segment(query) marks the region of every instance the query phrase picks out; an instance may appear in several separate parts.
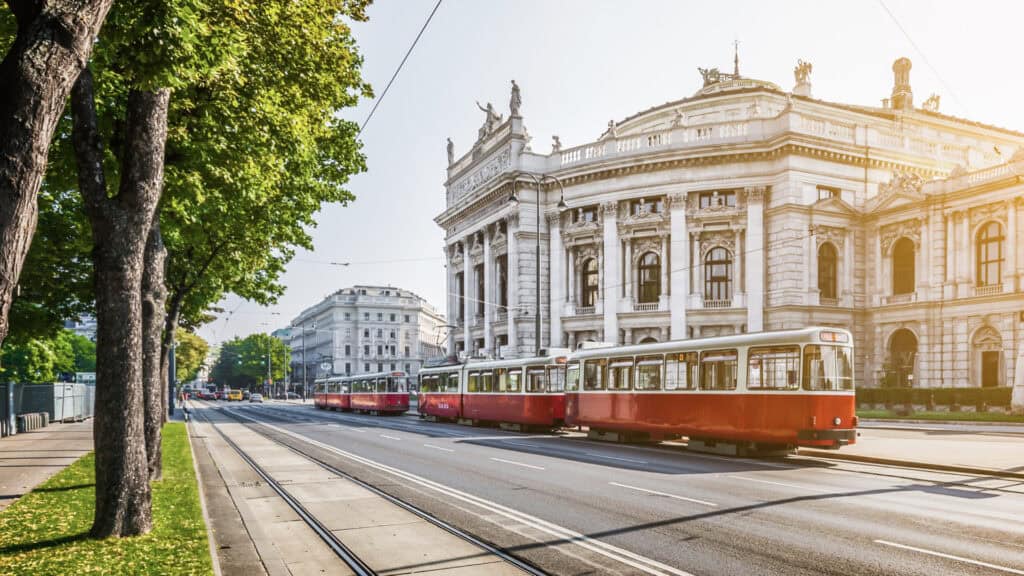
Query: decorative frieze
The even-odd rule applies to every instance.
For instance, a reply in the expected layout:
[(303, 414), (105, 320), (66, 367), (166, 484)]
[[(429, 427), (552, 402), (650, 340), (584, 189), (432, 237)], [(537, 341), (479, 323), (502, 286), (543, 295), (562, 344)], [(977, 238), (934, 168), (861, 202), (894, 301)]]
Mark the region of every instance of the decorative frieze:
[(843, 228), (821, 225), (814, 225), (810, 228), (816, 239), (816, 249), (821, 247), (822, 244), (829, 242), (836, 246), (836, 248), (841, 250), (844, 246), (847, 231)]
[(700, 253), (702, 262), (708, 252), (715, 247), (722, 247), (727, 249), (730, 253), (735, 254), (735, 237), (736, 235), (734, 231), (713, 231), (709, 232), (704, 232), (700, 234)]
[(642, 256), (649, 252), (656, 253), (663, 261), (662, 246), (662, 236), (646, 237), (632, 241), (632, 261), (635, 266)]
[(892, 247), (896, 240), (902, 237), (910, 238), (914, 242), (915, 246), (920, 246), (921, 238), (921, 219), (914, 218), (883, 226), (880, 230), (880, 236), (882, 252), (885, 255), (889, 255)]
[(978, 225), (988, 220), (995, 219), (1005, 226), (1006, 222), (1005, 218), (1007, 205), (1001, 202), (983, 205), (971, 209), (969, 215), (969, 222), (972, 229)]
[(511, 153), (510, 149), (506, 148), (489, 160), (479, 169), (454, 183), (451, 187), (453, 196), (453, 200), (457, 200), (474, 191), (483, 184), (511, 167)]

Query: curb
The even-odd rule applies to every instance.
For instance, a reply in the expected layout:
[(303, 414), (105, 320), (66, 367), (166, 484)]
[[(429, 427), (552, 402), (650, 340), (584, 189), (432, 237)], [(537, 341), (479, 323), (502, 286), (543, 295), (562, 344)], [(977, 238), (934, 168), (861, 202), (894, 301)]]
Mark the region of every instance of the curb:
[(1024, 472), (1005, 471), (1003, 470), (931, 463), (846, 454), (841, 454), (825, 451), (806, 449), (801, 448), (797, 450), (797, 455), (814, 457), (823, 459), (840, 460), (921, 469), (1005, 478), (1024, 479)]
[(212, 523), (209, 514), (203, 487), (202, 479), (192, 440), (192, 425), (188, 420), (184, 421), (186, 429), (186, 436), (188, 439), (198, 490), (201, 508), (206, 529), (207, 539), (213, 572), (214, 576), (222, 576), (220, 564), (212, 532)]
[(965, 426), (990, 426), (994, 427), (998, 426), (1015, 427), (1020, 428), (1024, 433), (1024, 423), (1016, 422), (982, 421), (956, 420), (905, 419), (885, 419), (866, 418), (858, 420), (863, 423), (878, 424), (921, 424), (925, 425), (932, 424), (936, 425)]

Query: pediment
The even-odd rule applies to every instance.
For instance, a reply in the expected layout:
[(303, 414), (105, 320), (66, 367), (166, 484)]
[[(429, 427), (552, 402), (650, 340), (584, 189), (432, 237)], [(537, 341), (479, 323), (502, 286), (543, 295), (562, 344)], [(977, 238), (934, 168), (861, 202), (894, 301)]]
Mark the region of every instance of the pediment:
[(924, 195), (913, 195), (905, 193), (894, 193), (881, 198), (877, 197), (874, 200), (874, 205), (869, 208), (868, 212), (878, 212), (908, 206), (915, 206), (920, 204), (924, 199)]
[(858, 214), (858, 210), (838, 197), (832, 197), (817, 202), (814, 206), (815, 211), (822, 212), (826, 211), (838, 213), (844, 215), (854, 216)]

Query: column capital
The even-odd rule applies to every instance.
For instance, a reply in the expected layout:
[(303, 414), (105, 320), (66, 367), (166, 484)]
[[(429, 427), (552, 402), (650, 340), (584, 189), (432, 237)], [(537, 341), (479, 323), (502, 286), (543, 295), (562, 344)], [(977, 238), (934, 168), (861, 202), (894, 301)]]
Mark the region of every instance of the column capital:
[(548, 224), (552, 226), (560, 226), (561, 220), (561, 212), (557, 211), (550, 211), (545, 213), (545, 218)]
[(600, 204), (601, 215), (606, 218), (617, 218), (618, 214), (618, 201), (608, 201)]
[(764, 199), (767, 192), (767, 186), (752, 186), (743, 188), (748, 202), (762, 202)]
[(669, 208), (678, 208), (685, 209), (685, 207), (687, 196), (687, 192), (676, 192), (668, 195)]

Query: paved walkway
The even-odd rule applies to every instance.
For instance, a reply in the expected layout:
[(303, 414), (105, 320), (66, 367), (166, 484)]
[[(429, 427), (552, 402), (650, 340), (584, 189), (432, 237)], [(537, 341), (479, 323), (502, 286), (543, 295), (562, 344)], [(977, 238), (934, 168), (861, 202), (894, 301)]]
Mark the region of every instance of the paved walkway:
[(56, 423), (34, 431), (18, 434), (0, 439), (0, 510), (4, 509), (20, 497), (93, 449), (92, 419), (83, 422), (66, 424)]
[(931, 428), (861, 428), (856, 445), (844, 447), (837, 451), (800, 449), (799, 454), (873, 462), (910, 465), (943, 470), (979, 473), (991, 473), (1024, 478), (1024, 438), (1019, 431), (984, 430), (968, 427), (957, 429), (947, 426), (939, 426)]

